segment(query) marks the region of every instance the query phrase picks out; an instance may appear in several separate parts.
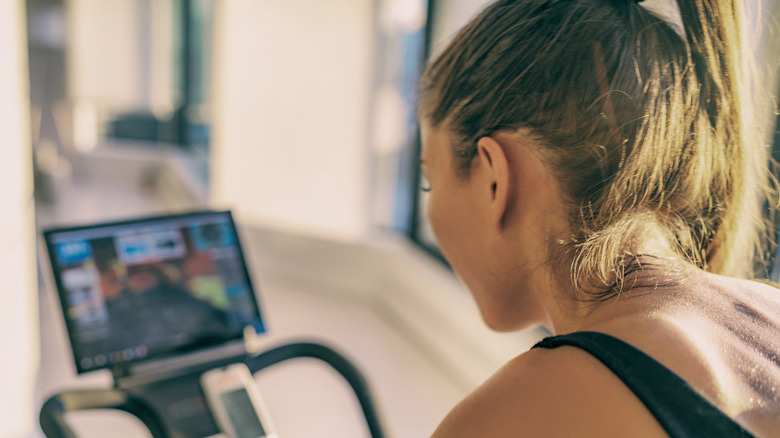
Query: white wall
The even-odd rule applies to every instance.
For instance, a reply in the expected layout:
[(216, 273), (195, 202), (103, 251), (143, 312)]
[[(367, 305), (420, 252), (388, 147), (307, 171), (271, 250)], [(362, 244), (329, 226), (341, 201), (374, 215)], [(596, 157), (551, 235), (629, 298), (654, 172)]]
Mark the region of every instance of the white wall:
[(169, 0), (67, 0), (67, 63), (68, 97), (75, 103), (86, 101), (116, 111), (148, 110), (173, 111), (174, 52), (173, 41), (173, 2)]
[(2, 284), (0, 291), (0, 382), (0, 436), (11, 438), (29, 436), (35, 419), (33, 396), (39, 356), (39, 342), (37, 318), (37, 289), (35, 272), (33, 196), (29, 112), (26, 39), (25, 34), (24, 1), (0, 1), (0, 67), (0, 118), (0, 188), (0, 204), (4, 210), (0, 217), (0, 277)]
[(369, 184), (367, 135), (369, 94), (372, 77), (373, 19), (373, 0), (232, 0), (215, 3), (212, 99), (211, 105), (212, 137), (211, 196), (215, 205), (231, 207), (244, 222), (310, 234), (356, 240), (367, 232), (369, 220), (368, 191)]
[(431, 52), (434, 57), (443, 50), (446, 46), (452, 40), (459, 30), (467, 24), (495, 0), (438, 0), (435, 5), (431, 45)]

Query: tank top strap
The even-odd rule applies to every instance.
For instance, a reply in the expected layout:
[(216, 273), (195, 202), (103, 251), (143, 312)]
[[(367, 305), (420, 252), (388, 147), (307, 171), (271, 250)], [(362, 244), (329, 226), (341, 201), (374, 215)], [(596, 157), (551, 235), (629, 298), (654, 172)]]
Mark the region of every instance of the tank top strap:
[(754, 437), (750, 433), (708, 401), (679, 376), (645, 353), (621, 340), (606, 334), (595, 332), (577, 332), (569, 334), (545, 338), (532, 348), (554, 349), (563, 346), (572, 346), (585, 351), (600, 361), (625, 383), (649, 410), (667, 433), (672, 437)]

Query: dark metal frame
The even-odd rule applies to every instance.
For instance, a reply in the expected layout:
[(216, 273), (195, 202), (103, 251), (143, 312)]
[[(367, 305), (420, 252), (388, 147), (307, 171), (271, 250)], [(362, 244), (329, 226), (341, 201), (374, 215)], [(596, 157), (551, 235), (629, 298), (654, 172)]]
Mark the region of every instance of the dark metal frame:
[[(437, 246), (432, 245), (422, 239), (420, 228), (420, 182), (422, 177), (421, 170), (419, 163), (415, 160), (413, 176), (415, 182), (409, 186), (412, 188), (412, 208), (407, 227), (409, 238), (416, 244), (448, 267), (450, 266)], [(427, 11), (423, 52), (423, 63), (427, 62), (431, 54), (433, 19), (436, 12), (436, 0), (428, 0), (427, 5)], [(415, 157), (419, 157), (421, 153), (421, 142), (420, 129), (419, 124), (414, 135), (413, 152)]]
[[(47, 438), (77, 438), (65, 419), (65, 414), (76, 411), (102, 409), (112, 409), (125, 411), (139, 418), (149, 430), (153, 438), (168, 438), (181, 435), (181, 431), (172, 430), (171, 426), (154, 406), (154, 400), (148, 400), (149, 391), (136, 393), (118, 387), (110, 389), (97, 389), (66, 391), (52, 396), (43, 404), (39, 416), (40, 425)], [(279, 363), (298, 358), (314, 358), (326, 363), (341, 375), (349, 384), (358, 400), (372, 438), (384, 438), (384, 428), (370, 388), (364, 376), (348, 359), (330, 347), (314, 342), (300, 342), (282, 345), (254, 356), (247, 356), (244, 362), (253, 374)], [(184, 377), (187, 385), (198, 385), (199, 376), (205, 369), (187, 376), (179, 376), (178, 379)]]
[(180, 73), (181, 87), (181, 102), (175, 111), (176, 137), (177, 144), (181, 146), (188, 146), (190, 142), (189, 134), (190, 126), (188, 119), (188, 110), (193, 100), (193, 76), (192, 72), (193, 64), (193, 28), (192, 4), (191, 0), (180, 0), (180, 8), (178, 12), (180, 16), (181, 28), (181, 52), (179, 55), (181, 59), (181, 69)]

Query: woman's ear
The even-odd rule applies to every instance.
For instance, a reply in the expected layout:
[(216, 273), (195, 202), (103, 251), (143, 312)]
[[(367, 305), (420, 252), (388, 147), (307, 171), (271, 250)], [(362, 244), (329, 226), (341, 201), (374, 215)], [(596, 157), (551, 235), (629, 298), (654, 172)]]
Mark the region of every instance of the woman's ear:
[(507, 154), (502, 144), (493, 137), (487, 136), (479, 139), (477, 143), (478, 153), (482, 166), (481, 170), (485, 177), (484, 182), (489, 184), (491, 218), (494, 229), (500, 233), (504, 230), (504, 223), (510, 207), (513, 194), (512, 178)]

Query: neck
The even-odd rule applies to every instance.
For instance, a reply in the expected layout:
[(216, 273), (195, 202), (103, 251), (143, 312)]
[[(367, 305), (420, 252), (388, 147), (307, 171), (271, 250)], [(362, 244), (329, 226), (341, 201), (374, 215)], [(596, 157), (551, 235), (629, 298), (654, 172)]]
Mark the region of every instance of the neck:
[(549, 278), (554, 279), (542, 298), (546, 315), (546, 327), (553, 333), (565, 333), (587, 329), (607, 319), (632, 313), (647, 307), (645, 302), (655, 300), (667, 290), (674, 289), (683, 277), (682, 272), (695, 268), (675, 254), (665, 239), (658, 237), (665, 235), (653, 226), (647, 226), (635, 234), (621, 261), (616, 263), (612, 269), (613, 277), (605, 280), (593, 278), (579, 279), (579, 288), (572, 283), (570, 268)]

